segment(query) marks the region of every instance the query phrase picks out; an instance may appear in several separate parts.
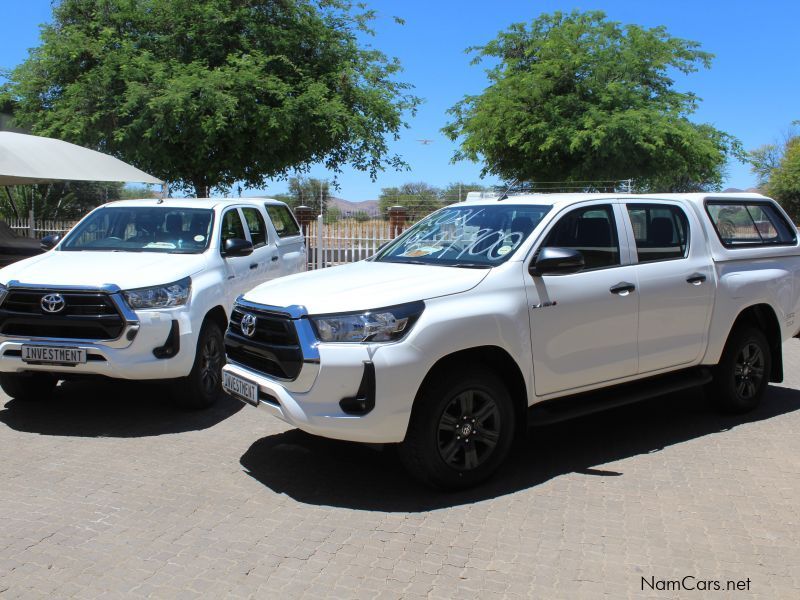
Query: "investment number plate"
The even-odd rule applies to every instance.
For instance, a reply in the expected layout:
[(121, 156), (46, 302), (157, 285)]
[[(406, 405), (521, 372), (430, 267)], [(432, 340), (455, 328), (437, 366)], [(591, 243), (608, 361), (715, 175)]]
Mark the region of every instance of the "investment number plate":
[(21, 357), (23, 361), (31, 363), (63, 364), (72, 365), (87, 363), (87, 353), (85, 349), (56, 346), (26, 345), (22, 345), (21, 352)]
[(240, 399), (245, 401), (254, 406), (259, 406), (258, 395), (258, 387), (255, 383), (226, 371), (223, 371), (223, 388), (229, 393)]

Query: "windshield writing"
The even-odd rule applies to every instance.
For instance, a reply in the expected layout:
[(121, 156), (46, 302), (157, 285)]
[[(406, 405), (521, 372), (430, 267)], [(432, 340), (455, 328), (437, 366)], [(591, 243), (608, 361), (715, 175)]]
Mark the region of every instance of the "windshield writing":
[(388, 245), (375, 259), (376, 261), (433, 264), (457, 266), (490, 267), (501, 263), (510, 257), (525, 240), (548, 211), (550, 207), (535, 205), (493, 205), (489, 206), (456, 206), (443, 209), (424, 219)]

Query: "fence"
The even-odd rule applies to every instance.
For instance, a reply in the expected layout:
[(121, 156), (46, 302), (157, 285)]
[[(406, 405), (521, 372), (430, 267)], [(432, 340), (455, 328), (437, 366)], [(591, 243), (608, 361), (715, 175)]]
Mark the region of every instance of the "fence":
[(32, 229), (30, 226), (30, 220), (26, 218), (5, 219), (10, 228), (18, 235), (22, 237), (28, 237), (39, 238), (53, 234), (62, 234), (70, 230), (78, 221), (54, 220), (35, 220)]
[(355, 220), (341, 220), (334, 223), (324, 224), (320, 218), (303, 224), (303, 228), (308, 252), (308, 269), (334, 266), (365, 259), (375, 253), (380, 246), (391, 240), (404, 230), (404, 226), (393, 222), (378, 220), (359, 222)]

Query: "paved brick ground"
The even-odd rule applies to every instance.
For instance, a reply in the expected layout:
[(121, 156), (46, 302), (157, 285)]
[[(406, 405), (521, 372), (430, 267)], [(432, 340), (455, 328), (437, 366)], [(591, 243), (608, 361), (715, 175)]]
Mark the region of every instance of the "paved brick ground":
[[(0, 499), (0, 597), (122, 597), (397, 598), (756, 597), (774, 599), (800, 596), (800, 342), (787, 344), (787, 383), (772, 387), (762, 408), (746, 417), (721, 417), (705, 408), (701, 394), (683, 394), (560, 425), (536, 429), (499, 476), (480, 489), (458, 494), (438, 494), (419, 487), (405, 474), (392, 452), (312, 438), (229, 399), (203, 414), (178, 412), (164, 403), (159, 387), (139, 385), (65, 385), (51, 403), (0, 402)], [(716, 580), (749, 580), (749, 591), (715, 593), (642, 590), (642, 579), (668, 580), (688, 576)]]

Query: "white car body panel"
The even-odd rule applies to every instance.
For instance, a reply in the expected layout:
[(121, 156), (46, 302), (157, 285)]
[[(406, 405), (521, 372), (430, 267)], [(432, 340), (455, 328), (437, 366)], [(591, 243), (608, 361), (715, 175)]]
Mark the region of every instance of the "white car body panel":
[[(724, 248), (703, 206), (707, 199), (771, 201), (757, 194), (672, 194), (666, 195), (558, 194), (511, 197), (508, 204), (550, 204), (553, 208), (506, 261), (488, 270), (369, 261), (288, 277), (279, 283), (265, 283), (242, 296), (247, 310), (293, 310), (292, 322), (306, 324), (315, 315), (350, 313), (423, 301), (426, 308), (405, 338), (389, 343), (327, 343), (304, 338), (303, 350), (319, 356), (304, 363), (298, 379), (289, 381), (234, 362), (224, 369), (246, 377), (276, 401), (259, 403), (273, 415), (311, 433), (339, 439), (379, 443), (402, 442), (418, 390), (437, 362), (460, 352), (491, 347), (507, 356), (524, 381), (526, 405), (637, 380), (696, 366), (717, 364), (735, 319), (747, 308), (762, 304), (773, 310), (780, 327), (780, 342), (798, 334), (800, 323), (800, 249), (798, 243), (767, 247)], [(618, 231), (621, 265), (562, 275), (531, 276), (527, 269), (552, 226), (575, 207), (611, 204)], [(628, 204), (654, 204), (678, 207), (686, 217), (690, 232), (687, 256), (639, 263)], [(368, 362), (375, 366), (375, 408), (361, 417), (344, 413), (338, 401), (356, 395)], [(610, 287), (628, 281), (636, 287), (628, 293), (610, 294)], [(473, 206), (492, 205), (497, 198), (468, 201)]]

